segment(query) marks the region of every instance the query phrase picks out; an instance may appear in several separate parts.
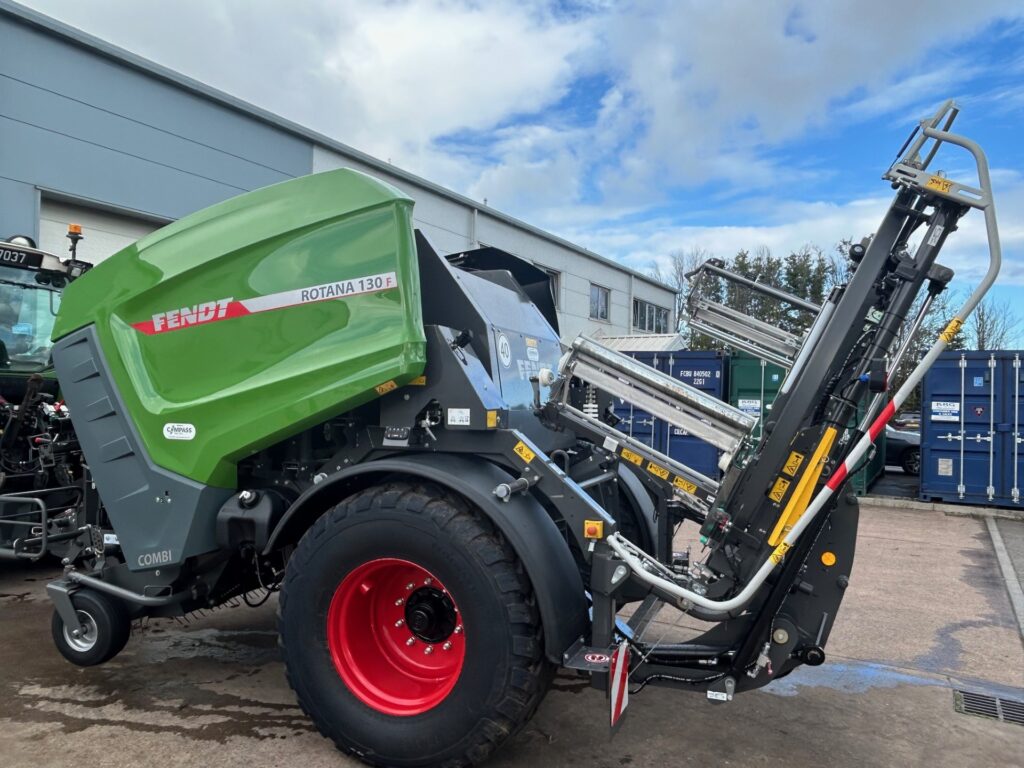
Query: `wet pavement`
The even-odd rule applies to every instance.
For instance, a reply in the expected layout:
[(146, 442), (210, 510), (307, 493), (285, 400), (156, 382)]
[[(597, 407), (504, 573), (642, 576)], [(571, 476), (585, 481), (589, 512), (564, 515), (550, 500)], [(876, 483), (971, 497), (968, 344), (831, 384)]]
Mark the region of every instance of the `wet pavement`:
[[(1024, 648), (984, 522), (937, 513), (864, 507), (853, 578), (822, 667), (803, 668), (763, 690), (741, 696), (728, 705), (712, 705), (697, 695), (652, 688), (632, 697), (627, 717), (615, 739), (608, 740), (606, 699), (579, 679), (561, 675), (533, 721), (488, 764), (493, 766), (768, 765), (815, 766), (1019, 766), (1024, 764), (1024, 727), (955, 713), (953, 706), (954, 687), (1024, 701)], [(42, 590), (56, 569), (0, 564), (0, 765), (5, 767), (156, 764), (169, 766), (355, 766), (312, 730), (287, 687), (277, 649), (273, 600), (261, 608), (225, 608), (187, 622), (153, 621), (134, 634), (125, 652), (105, 666), (82, 671), (69, 665), (53, 649), (49, 634), (50, 610)], [(663, 614), (648, 636), (692, 633), (699, 627)]]

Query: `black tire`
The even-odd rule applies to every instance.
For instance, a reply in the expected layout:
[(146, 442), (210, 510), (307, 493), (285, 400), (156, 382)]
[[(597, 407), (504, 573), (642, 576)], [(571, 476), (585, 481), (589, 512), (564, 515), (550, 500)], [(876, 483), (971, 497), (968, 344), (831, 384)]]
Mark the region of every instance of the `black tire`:
[(918, 476), (920, 473), (920, 448), (909, 448), (901, 455), (901, 467), (906, 474)]
[(122, 603), (115, 598), (92, 590), (79, 590), (72, 595), (71, 601), (86, 629), (82, 636), (76, 637), (67, 629), (63, 620), (55, 610), (51, 622), (52, 636), (59, 652), (69, 661), (77, 666), (86, 667), (101, 664), (116, 656), (125, 647), (130, 635), (130, 618)]
[[(545, 694), (555, 670), (544, 656), (542, 629), (532, 587), (513, 549), (483, 515), (462, 499), (433, 484), (396, 482), (359, 491), (323, 515), (302, 538), (289, 562), (279, 597), (279, 635), (288, 678), (301, 706), (322, 733), (343, 751), (373, 765), (404, 766), (461, 766), (482, 761), (529, 720)], [(363, 700), (344, 681), (329, 644), (327, 627), (336, 590), (340, 593), (347, 575), (370, 564), (392, 559), (413, 563), (436, 575), (456, 604), (459, 621), (465, 621), (463, 663), (452, 688), (440, 702), (425, 711), (406, 715), (386, 714)]]

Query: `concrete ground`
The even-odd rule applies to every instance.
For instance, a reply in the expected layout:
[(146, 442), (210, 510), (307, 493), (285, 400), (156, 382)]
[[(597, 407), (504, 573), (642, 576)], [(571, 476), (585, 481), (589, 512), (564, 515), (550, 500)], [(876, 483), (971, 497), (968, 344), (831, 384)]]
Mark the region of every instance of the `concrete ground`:
[[(608, 766), (716, 765), (867, 766), (1021, 766), (1024, 762), (1024, 727), (954, 713), (952, 690), (956, 687), (1024, 701), (1024, 648), (984, 521), (926, 512), (864, 507), (854, 574), (822, 667), (802, 669), (761, 691), (746, 694), (727, 705), (712, 705), (696, 695), (651, 688), (633, 697), (620, 733), (608, 740), (606, 699), (576, 678), (559, 677), (534, 720), (488, 764), (494, 766)], [(0, 565), (0, 765), (9, 768), (79, 765), (193, 767), (300, 765), (304, 768), (354, 765), (311, 729), (286, 684), (276, 648), (273, 606), (218, 610), (189, 624), (154, 622), (133, 637), (124, 653), (104, 667), (82, 670), (67, 665), (53, 649), (49, 637), (50, 610), (42, 591), (54, 568)], [(685, 622), (652, 624), (649, 637), (693, 630)], [(1024, 533), (1009, 525), (1004, 536), (1018, 558)]]

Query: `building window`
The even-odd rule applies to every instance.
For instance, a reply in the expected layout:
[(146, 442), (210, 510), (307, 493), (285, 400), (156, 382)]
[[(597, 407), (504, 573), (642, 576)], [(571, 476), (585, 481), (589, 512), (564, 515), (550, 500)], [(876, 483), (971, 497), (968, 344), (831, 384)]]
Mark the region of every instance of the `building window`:
[(593, 284), (591, 284), (590, 291), (590, 317), (593, 319), (608, 321), (609, 317), (610, 293), (609, 289)]
[(634, 299), (633, 306), (633, 329), (642, 331), (661, 334), (669, 333), (669, 310), (639, 299)]
[(561, 295), (560, 286), (560, 273), (557, 271), (548, 269), (544, 269), (544, 271), (548, 276), (555, 308), (560, 309), (561, 300), (560, 299)]

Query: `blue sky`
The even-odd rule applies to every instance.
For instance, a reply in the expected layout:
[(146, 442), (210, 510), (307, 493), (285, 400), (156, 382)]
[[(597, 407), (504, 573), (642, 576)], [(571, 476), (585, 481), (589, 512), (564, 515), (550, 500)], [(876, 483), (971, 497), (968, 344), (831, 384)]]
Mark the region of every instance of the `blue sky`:
[[(1006, 263), (998, 294), (1016, 302), (1024, 296), (1024, 6), (1019, 0), (817, 2), (646, 0), (625, 3), (602, 0), (389, 0), (300, 0), (286, 4), (264, 0), (179, 0), (173, 4), (142, 0), (33, 0), (28, 4), (75, 26), (556, 233), (638, 269), (645, 269), (676, 251), (699, 247), (722, 257), (764, 245), (781, 255), (810, 242), (830, 251), (839, 240), (873, 232), (892, 194), (880, 177), (912, 126), (945, 98), (956, 98), (964, 110), (957, 127), (983, 144), (992, 164)], [(984, 271), (986, 251), (979, 213), (971, 213), (941, 258), (969, 283)], [(955, 178), (972, 182), (968, 156), (950, 152), (938, 163)]]

